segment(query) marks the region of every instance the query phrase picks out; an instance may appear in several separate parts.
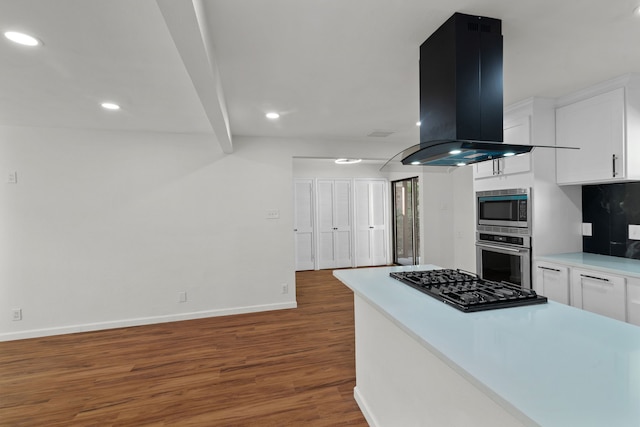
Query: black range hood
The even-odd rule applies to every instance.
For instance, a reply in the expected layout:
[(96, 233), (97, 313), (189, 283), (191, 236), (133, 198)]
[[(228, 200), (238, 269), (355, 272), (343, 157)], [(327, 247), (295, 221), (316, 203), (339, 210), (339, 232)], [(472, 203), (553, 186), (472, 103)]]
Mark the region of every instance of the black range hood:
[(420, 143), (401, 152), (402, 163), (435, 166), (459, 166), (531, 151), (534, 146), (503, 144), (503, 73), (502, 69), (503, 55), (501, 23), (498, 19), (455, 13), (420, 46)]

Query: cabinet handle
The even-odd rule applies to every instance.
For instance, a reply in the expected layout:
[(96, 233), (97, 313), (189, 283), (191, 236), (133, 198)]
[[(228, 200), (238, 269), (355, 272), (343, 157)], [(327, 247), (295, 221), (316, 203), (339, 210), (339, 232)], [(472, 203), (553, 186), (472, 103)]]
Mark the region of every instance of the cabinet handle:
[(581, 277), (586, 278), (593, 279), (606, 282), (609, 282), (610, 280), (606, 278), (603, 278), (589, 275), (581, 274), (580, 275)]
[(559, 272), (562, 270), (553, 268), (542, 266), (538, 266), (539, 269), (549, 270), (552, 271)]
[(299, 229), (294, 229), (294, 232), (297, 232), (298, 230)]
[(617, 174), (616, 169), (616, 161), (617, 157), (614, 153), (612, 156), (612, 165), (613, 177), (616, 177)]
[(375, 227), (371, 226), (368, 228), (372, 229)]

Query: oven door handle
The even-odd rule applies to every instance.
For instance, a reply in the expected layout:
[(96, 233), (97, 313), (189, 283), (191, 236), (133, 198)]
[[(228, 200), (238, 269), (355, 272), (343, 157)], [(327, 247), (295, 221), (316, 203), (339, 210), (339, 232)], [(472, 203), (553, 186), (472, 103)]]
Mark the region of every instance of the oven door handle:
[(502, 246), (492, 245), (481, 243), (480, 243), (475, 244), (479, 247), (483, 248), (492, 249), (510, 252), (515, 253), (520, 253), (528, 250), (526, 249), (522, 249), (506, 247)]

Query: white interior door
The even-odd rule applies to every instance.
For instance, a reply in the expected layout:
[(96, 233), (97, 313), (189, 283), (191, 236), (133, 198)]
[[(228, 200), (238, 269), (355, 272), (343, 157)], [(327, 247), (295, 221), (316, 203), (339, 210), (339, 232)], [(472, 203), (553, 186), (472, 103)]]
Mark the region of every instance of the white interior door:
[(386, 265), (388, 262), (388, 246), (389, 248), (388, 238), (387, 193), (388, 185), (387, 181), (374, 181), (370, 183), (370, 206), (371, 212), (370, 217), (372, 229), (371, 230), (371, 240), (372, 244), (371, 251), (372, 265)]
[(318, 269), (352, 267), (352, 249), (351, 202), (351, 180), (318, 180), (317, 185), (318, 239)]
[(355, 186), (356, 248), (356, 266), (387, 265), (387, 216), (386, 211), (387, 183), (383, 180), (356, 180)]
[(318, 224), (318, 269), (333, 268), (335, 264), (334, 241), (333, 209), (334, 189), (334, 185), (333, 181), (323, 180), (318, 180), (317, 185), (317, 202)]
[(334, 225), (335, 263), (334, 268), (352, 267), (352, 222), (351, 199), (352, 196), (350, 180), (336, 180), (334, 183)]
[(313, 228), (314, 224), (313, 179), (296, 179), (294, 182), (294, 224), (295, 246), (295, 261), (296, 271), (311, 270), (315, 269)]

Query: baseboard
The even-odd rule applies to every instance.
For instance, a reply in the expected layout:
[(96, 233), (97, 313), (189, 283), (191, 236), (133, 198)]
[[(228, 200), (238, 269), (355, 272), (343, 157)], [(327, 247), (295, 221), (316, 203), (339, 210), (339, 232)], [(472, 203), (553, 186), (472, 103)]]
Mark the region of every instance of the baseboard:
[(202, 311), (169, 315), (129, 319), (59, 327), (39, 329), (0, 334), (0, 342), (42, 337), (83, 332), (138, 326), (204, 318), (267, 311), (296, 308), (298, 302), (293, 302), (259, 305)]
[(370, 427), (377, 427), (378, 425), (373, 414), (370, 410), (359, 390), (357, 386), (354, 389), (354, 398), (358, 405), (366, 420)]

